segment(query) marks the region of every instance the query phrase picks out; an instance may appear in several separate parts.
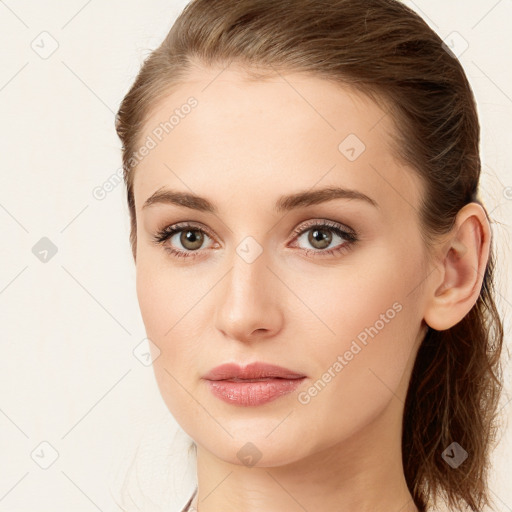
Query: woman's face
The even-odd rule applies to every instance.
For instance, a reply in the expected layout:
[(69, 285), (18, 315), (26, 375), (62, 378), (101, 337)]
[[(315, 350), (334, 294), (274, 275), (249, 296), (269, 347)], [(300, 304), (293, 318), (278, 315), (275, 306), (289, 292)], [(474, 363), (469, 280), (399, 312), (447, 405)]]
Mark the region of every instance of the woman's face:
[[(402, 408), (414, 357), (425, 331), (423, 286), (428, 274), (426, 254), (419, 229), (418, 212), (422, 188), (416, 175), (393, 158), (389, 145), (394, 135), (390, 114), (362, 95), (320, 79), (300, 74), (283, 74), (265, 81), (250, 81), (235, 69), (197, 70), (150, 114), (140, 137), (142, 159), (136, 169), (134, 188), (137, 222), (137, 294), (147, 335), (154, 344), (154, 370), (163, 399), (180, 425), (201, 447), (224, 461), (241, 464), (248, 453), (259, 467), (288, 464), (348, 440), (367, 429), (390, 408)], [(212, 383), (204, 378), (212, 369), (227, 362), (243, 366), (256, 362), (278, 365), (304, 377), (300, 380), (272, 379), (262, 383)], [(154, 240), (162, 230), (180, 223), (181, 230), (157, 244)], [(399, 423), (388, 422), (389, 427), (399, 431)], [(160, 199), (152, 194), (173, 191)], [(320, 190), (339, 190), (330, 195)]]

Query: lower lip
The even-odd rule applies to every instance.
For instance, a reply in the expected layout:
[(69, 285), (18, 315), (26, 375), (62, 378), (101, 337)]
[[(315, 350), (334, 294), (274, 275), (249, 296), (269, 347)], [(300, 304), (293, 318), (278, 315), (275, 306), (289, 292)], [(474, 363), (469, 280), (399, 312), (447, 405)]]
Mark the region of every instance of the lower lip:
[(302, 382), (305, 378), (291, 379), (282, 379), (275, 378), (266, 380), (249, 382), (224, 380), (214, 381), (207, 380), (209, 387), (212, 393), (221, 400), (234, 405), (245, 406), (255, 406), (264, 404), (270, 402), (295, 390)]

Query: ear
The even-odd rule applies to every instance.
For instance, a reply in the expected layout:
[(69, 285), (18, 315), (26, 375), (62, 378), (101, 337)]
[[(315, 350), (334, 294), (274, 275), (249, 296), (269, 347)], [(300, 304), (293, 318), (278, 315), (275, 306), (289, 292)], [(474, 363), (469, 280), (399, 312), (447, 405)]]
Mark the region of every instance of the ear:
[(464, 318), (474, 305), (479, 296), (490, 251), (490, 227), (485, 211), (480, 204), (473, 202), (466, 205), (458, 212), (455, 223), (450, 233), (440, 249), (436, 253), (436, 259), (438, 263), (439, 277), (432, 281), (424, 315), (425, 323), (435, 330), (447, 330)]

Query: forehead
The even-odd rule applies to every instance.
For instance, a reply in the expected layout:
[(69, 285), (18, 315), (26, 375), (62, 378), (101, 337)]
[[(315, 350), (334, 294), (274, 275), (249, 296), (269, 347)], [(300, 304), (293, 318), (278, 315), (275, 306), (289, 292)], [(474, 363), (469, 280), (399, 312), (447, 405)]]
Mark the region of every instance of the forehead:
[[(373, 101), (363, 93), (347, 86), (304, 73), (278, 71), (264, 75), (259, 79), (252, 78), (242, 68), (231, 65), (227, 68), (194, 68), (181, 83), (155, 101), (151, 107), (139, 136), (140, 141), (170, 120), (175, 114), (171, 129), (175, 140), (190, 126), (204, 142), (230, 131), (237, 133), (237, 128), (243, 127), (242, 138), (248, 133), (259, 134), (257, 142), (264, 144), (270, 139), (263, 136), (279, 129), (300, 140), (311, 139), (315, 129), (340, 137), (350, 130), (362, 139), (379, 125), (377, 136), (382, 144), (394, 134), (392, 119), (387, 113), (388, 108)], [(192, 97), (197, 101), (197, 107), (183, 116), (180, 110), (189, 110), (185, 103)]]
[(263, 190), (262, 183), (269, 184), (266, 192), (275, 191), (275, 197), (283, 190), (308, 188), (321, 181), (324, 186), (333, 184), (360, 189), (369, 195), (380, 196), (387, 190), (389, 196), (406, 196), (410, 203), (419, 204), (419, 183), (415, 173), (396, 160), (391, 146), (396, 136), (394, 124), (386, 106), (378, 104), (361, 92), (327, 80), (302, 73), (277, 73), (259, 80), (249, 79), (242, 69), (231, 68), (194, 68), (185, 81), (154, 104), (139, 137), (139, 145), (151, 145), (151, 149), (136, 167), (134, 186), (137, 207), (158, 188), (164, 185), (190, 189), (201, 195), (244, 188), (248, 191), (248, 199), (253, 185)]

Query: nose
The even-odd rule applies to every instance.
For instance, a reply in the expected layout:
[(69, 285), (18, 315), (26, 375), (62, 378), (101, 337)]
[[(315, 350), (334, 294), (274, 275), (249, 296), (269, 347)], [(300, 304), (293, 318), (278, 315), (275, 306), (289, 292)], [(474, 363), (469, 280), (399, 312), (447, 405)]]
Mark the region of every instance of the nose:
[(232, 258), (232, 268), (224, 279), (217, 298), (217, 306), (215, 316), (215, 322), (216, 328), (229, 338), (243, 342), (248, 342), (275, 336), (282, 328), (284, 316), (283, 311), (283, 305), (280, 299), (282, 285), (275, 276), (275, 269), (269, 269), (269, 259), (264, 251), (254, 261), (250, 262), (237, 254)]

